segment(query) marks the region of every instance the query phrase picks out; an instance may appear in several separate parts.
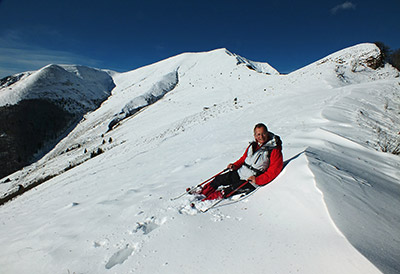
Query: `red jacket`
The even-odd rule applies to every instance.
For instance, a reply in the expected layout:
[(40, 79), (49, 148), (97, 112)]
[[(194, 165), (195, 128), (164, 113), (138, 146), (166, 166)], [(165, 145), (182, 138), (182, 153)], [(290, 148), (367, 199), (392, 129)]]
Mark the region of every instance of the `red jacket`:
[[(279, 146), (271, 151), (270, 156), (270, 163), (268, 168), (265, 172), (260, 175), (256, 177), (256, 184), (261, 186), (267, 184), (277, 177), (281, 171), (283, 167), (283, 158), (281, 150), (282, 150), (282, 148), (279, 144)], [(247, 156), (248, 150), (250, 146), (248, 146), (242, 157), (233, 164), (236, 170), (240, 168), (243, 164), (244, 163)], [(256, 151), (260, 148), (257, 144), (257, 147), (255, 151)]]

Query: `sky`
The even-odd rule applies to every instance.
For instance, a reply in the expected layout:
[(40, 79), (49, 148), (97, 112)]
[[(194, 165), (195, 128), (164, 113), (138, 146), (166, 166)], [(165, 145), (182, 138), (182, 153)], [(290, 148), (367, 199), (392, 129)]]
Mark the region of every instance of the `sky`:
[(179, 1), (93, 0), (0, 0), (0, 78), (17, 73), (32, 70), (36, 70), (50, 63), (61, 64), (76, 64), (122, 72), (129, 71), (186, 52), (200, 52), (223, 48), (253, 61), (266, 62), (282, 73), (289, 73), (344, 48), (366, 42), (382, 41), (392, 49), (400, 48), (400, 27), (398, 16), (400, 9), (400, 1), (396, 0), (304, 1), (270, 0), (272, 1), (250, 0)]

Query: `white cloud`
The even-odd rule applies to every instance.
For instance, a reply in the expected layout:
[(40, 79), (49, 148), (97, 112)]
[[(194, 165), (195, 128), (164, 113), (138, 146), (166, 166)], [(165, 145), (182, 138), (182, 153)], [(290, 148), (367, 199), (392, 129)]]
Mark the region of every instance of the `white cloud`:
[(81, 55), (61, 50), (51, 50), (35, 45), (29, 45), (23, 41), (23, 35), (17, 31), (6, 31), (0, 37), (0, 78), (17, 73), (32, 70), (36, 70), (49, 64), (76, 64), (97, 67), (101, 62)]
[(30, 49), (8, 48), (0, 47), (0, 78), (17, 73), (32, 70), (36, 70), (49, 64), (76, 64), (97, 67), (100, 63), (99, 61), (91, 59), (71, 53), (63, 51), (58, 51), (34, 48)]
[(356, 7), (356, 5), (349, 1), (347, 1), (343, 3), (339, 5), (338, 5), (331, 9), (331, 13), (333, 14), (337, 14), (336, 13), (341, 10), (346, 10), (353, 9), (353, 11)]

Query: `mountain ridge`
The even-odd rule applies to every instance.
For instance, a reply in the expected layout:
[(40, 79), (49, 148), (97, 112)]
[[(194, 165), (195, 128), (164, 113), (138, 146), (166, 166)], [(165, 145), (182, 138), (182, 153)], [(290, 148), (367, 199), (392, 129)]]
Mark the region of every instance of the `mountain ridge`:
[(3, 79), (0, 88), (0, 118), (1, 122), (0, 132), (4, 137), (0, 139), (0, 147), (4, 152), (0, 154), (0, 177), (3, 177), (37, 160), (47, 152), (77, 124), (84, 114), (97, 108), (111, 94), (111, 90), (115, 86), (112, 79), (106, 72), (82, 66), (50, 64), (37, 71), (22, 73)]

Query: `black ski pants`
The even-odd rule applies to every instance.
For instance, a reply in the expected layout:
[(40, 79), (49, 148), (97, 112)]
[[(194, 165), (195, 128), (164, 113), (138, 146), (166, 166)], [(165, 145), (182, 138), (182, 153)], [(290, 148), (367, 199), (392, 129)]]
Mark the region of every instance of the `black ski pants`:
[[(227, 186), (224, 190), (225, 195), (227, 195), (245, 182), (245, 180), (241, 180), (236, 170), (234, 170), (217, 176), (210, 184), (210, 186), (216, 189), (220, 186)], [(252, 191), (256, 188), (248, 182), (247, 184), (243, 186), (239, 191), (238, 189), (238, 193), (243, 192), (250, 192)]]

